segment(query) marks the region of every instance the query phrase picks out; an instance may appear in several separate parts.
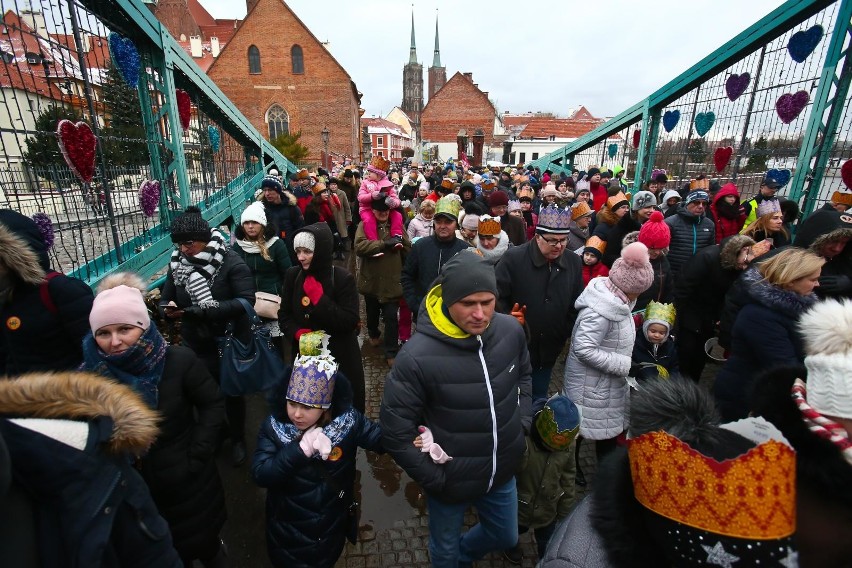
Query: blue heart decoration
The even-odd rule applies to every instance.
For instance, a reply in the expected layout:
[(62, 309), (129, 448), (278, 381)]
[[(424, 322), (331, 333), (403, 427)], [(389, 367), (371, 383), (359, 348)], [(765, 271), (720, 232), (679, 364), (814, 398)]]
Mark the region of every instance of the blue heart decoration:
[(672, 111), (666, 111), (663, 116), (663, 125), (666, 132), (671, 132), (675, 127), (678, 123), (680, 118), (680, 110), (674, 110)]
[(822, 25), (816, 25), (807, 30), (799, 31), (792, 35), (788, 43), (788, 50), (792, 59), (801, 64), (815, 49), (823, 37), (824, 31)]
[(768, 170), (765, 177), (769, 177), (775, 179), (780, 185), (780, 189), (787, 185), (791, 178), (791, 170), (787, 169), (777, 169), (773, 168)]
[(108, 42), (111, 59), (116, 68), (123, 79), (129, 86), (136, 88), (139, 80), (141, 59), (134, 43), (128, 38), (126, 38), (115, 32), (111, 32), (108, 37)]
[(218, 152), (220, 148), (221, 135), (219, 131), (216, 127), (212, 125), (208, 125), (208, 135), (210, 142), (211, 147), (214, 152)]
[(715, 121), (715, 113), (711, 111), (704, 113), (700, 113), (696, 116), (694, 121), (697, 133), (702, 137), (711, 129)]
[(618, 145), (616, 144), (610, 144), (608, 147), (608, 156), (613, 159), (616, 155), (618, 151)]

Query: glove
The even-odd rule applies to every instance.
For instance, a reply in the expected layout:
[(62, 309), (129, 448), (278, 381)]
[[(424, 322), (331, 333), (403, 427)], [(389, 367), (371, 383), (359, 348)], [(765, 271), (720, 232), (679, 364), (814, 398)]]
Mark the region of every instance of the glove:
[(206, 315), (205, 310), (199, 306), (195, 305), (192, 305), (183, 309), (184, 315), (190, 319), (203, 319)]
[(845, 293), (852, 287), (852, 281), (848, 275), (828, 275), (820, 277), (818, 290), (824, 293), (830, 294)]
[(421, 452), (429, 452), (430, 449), (434, 442), (433, 436), (429, 428), (422, 425), (418, 427), (422, 444), (421, 448)]
[(321, 431), (314, 426), (304, 432), (299, 443), (301, 449), (306, 457), (312, 457), (315, 452), (314, 444), (316, 438)]
[(323, 430), (317, 428), (317, 433), (313, 438), (312, 446), (320, 455), (321, 459), (327, 460), (331, 452), (332, 446), (330, 439), (325, 434)]
[(376, 190), (374, 192), (373, 190), (371, 196), (373, 200), (377, 200), (381, 198), (382, 196), (380, 191)]
[(303, 285), (303, 289), (312, 304), (317, 305), (323, 295), (323, 288), (313, 275), (310, 275), (305, 278)]
[(525, 313), (527, 308), (526, 306), (520, 307), (518, 303), (515, 303), (510, 313), (510, 315), (517, 319), (517, 320), (523, 327), (525, 324)]
[(432, 459), (434, 463), (443, 464), (453, 459), (453, 458), (446, 453), (437, 443), (433, 443), (430, 448), (429, 454)]
[(398, 242), (394, 237), (390, 237), (388, 238), (383, 240), (383, 248), (387, 250), (392, 249), (393, 249), (397, 242)]
[(391, 196), (389, 196), (385, 199), (385, 203), (387, 204), (389, 208), (394, 209), (400, 207), (400, 203), (399, 199), (396, 198)]
[(298, 342), (300, 338), (303, 334), (312, 332), (312, 330), (307, 328), (301, 328), (296, 331), (294, 335), (294, 339)]
[(454, 459), (444, 451), (439, 444), (435, 443), (430, 429), (422, 425), (417, 428), (420, 433), (420, 438), (422, 443), (421, 452), (428, 452), (434, 463), (441, 464)]

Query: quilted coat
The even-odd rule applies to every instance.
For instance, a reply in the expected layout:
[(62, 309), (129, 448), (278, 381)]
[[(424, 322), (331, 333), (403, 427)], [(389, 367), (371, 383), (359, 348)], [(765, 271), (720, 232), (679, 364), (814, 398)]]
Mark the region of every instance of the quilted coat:
[(565, 368), (563, 393), (577, 405), (582, 414), (580, 433), (584, 438), (596, 440), (613, 438), (624, 431), (626, 424), (626, 407), (629, 388), (626, 381), (631, 365), (631, 357), (636, 334), (635, 325), (631, 317), (631, 304), (626, 304), (607, 288), (608, 278), (601, 277), (592, 280), (576, 301), (575, 306), (579, 312), (572, 334), (573, 338)]

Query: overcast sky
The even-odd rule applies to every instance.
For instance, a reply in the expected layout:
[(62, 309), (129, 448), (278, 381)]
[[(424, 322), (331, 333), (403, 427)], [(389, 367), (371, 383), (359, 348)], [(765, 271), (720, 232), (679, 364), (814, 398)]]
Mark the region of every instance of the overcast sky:
[[(430, 0), (414, 2), (415, 29), (418, 60), (424, 65), (424, 98), (428, 93), (428, 67), (432, 65), (436, 9), (439, 15), (441, 63), (446, 67), (448, 80), (457, 71), (473, 73), (474, 82), (495, 102), (500, 112), (542, 111), (564, 116), (568, 110), (584, 104), (594, 116), (613, 116), (635, 104), (780, 5), (783, 0), (563, 0), (487, 1)], [(332, 53), (352, 77), (363, 96), (362, 103), (367, 116), (385, 115), (402, 100), (402, 69), (409, 57), (412, 3), (401, 0), (288, 0), (287, 4), (321, 41), (329, 41)], [(246, 5), (238, 0), (199, 0), (214, 18), (245, 18)]]

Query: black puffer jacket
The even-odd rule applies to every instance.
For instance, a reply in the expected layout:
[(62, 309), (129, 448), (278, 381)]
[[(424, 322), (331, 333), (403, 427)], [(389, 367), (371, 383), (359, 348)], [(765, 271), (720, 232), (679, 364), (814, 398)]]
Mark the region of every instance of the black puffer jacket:
[[(339, 460), (323, 460), (305, 457), (297, 439), (286, 444), (278, 437), (269, 416), (264, 420), (261, 426), (251, 469), (253, 478), (258, 485), (267, 488), (266, 513), (266, 528), (268, 552), (274, 566), (290, 568), (322, 568), (333, 567), (342, 552), (348, 528), (347, 509), (352, 500), (354, 485), (357, 447), (361, 447), (372, 451), (382, 452), (380, 427), (357, 411), (341, 442), (334, 447), (341, 450)], [(332, 417), (337, 417), (352, 408), (352, 392), (348, 382), (342, 374), (337, 374), (331, 410)], [(288, 422), (286, 404), (273, 408), (275, 418), (280, 422)], [(287, 385), (275, 399), (284, 404)], [(346, 491), (343, 498), (338, 497), (341, 490)]]
[[(218, 357), (218, 347), (216, 338), (224, 336), (227, 322), (235, 321), (235, 335), (243, 341), (247, 341), (250, 336), (249, 320), (244, 307), (237, 298), (243, 298), (254, 306), (255, 298), (254, 278), (249, 268), (239, 255), (232, 250), (227, 250), (223, 263), (214, 277), (211, 289), (212, 297), (219, 302), (218, 307), (206, 309), (204, 317), (199, 318), (183, 317), (181, 331), (183, 341), (202, 358)], [(173, 300), (180, 309), (192, 305), (192, 300), (184, 287), (176, 286), (170, 268), (162, 289), (160, 304), (161, 308)]]
[(296, 197), (288, 191), (284, 191), (282, 196), (280, 204), (272, 204), (264, 199), (262, 200), (269, 225), (275, 229), (275, 234), (285, 242), (292, 262), (296, 262), (293, 247), (293, 237), (296, 231), (305, 225), (301, 211), (297, 205)]
[(469, 247), (465, 241), (455, 238), (447, 242), (440, 241), (434, 234), (432, 236), (418, 240), (412, 247), (407, 257), (402, 272), (401, 279), (404, 299), (414, 315), (418, 314), (420, 305), (429, 290), (432, 283), (438, 275), (442, 266), (459, 251)]
[(569, 338), (576, 314), (574, 304), (583, 288), (582, 275), (582, 263), (579, 256), (567, 250), (555, 262), (548, 262), (540, 251), (537, 240), (533, 240), (520, 246), (509, 248), (495, 267), (499, 294), (498, 309), (507, 314), (516, 303), (527, 307), (526, 320), (529, 331), (529, 348), (531, 363), (534, 369), (552, 366)]
[[(435, 286), (421, 307), (417, 332), (402, 348), (385, 383), (381, 414), (381, 422), (384, 447), (401, 467), (431, 496), (448, 503), (471, 501), (510, 480), (520, 466), (525, 448), (524, 431), (529, 429), (531, 409), (531, 368), (523, 331), (514, 318), (495, 312), (487, 330), (480, 336), (469, 336), (457, 327), (443, 312), (440, 286)], [(431, 428), (435, 440), (453, 459), (439, 466), (413, 445), (420, 424)]]
[(158, 388), (158, 412), (162, 418), (156, 442), (141, 461), (141, 472), (149, 487), (160, 512), (168, 521), (175, 545), (182, 558), (203, 558), (210, 553), (210, 541), (215, 542), (226, 519), (224, 492), (215, 461), (219, 430), (225, 419), (224, 401), (215, 382), (204, 365), (189, 348), (171, 345), (167, 350), (164, 369)]
[(704, 216), (697, 216), (687, 210), (684, 205), (679, 205), (676, 214), (665, 219), (671, 231), (671, 241), (668, 256), (673, 275), (676, 279), (681, 269), (687, 261), (704, 248), (715, 244), (715, 226), (712, 220)]
[(601, 260), (610, 269), (615, 260), (620, 257), (621, 251), (623, 247), (623, 240), (629, 233), (640, 231), (641, 225), (633, 216), (636, 212), (631, 212), (620, 219), (616, 225), (611, 228), (608, 235), (606, 248)]
[(0, 375), (16, 376), (27, 372), (74, 369), (82, 362), (82, 339), (89, 331), (88, 318), (94, 296), (90, 287), (80, 280), (56, 273), (46, 282), (45, 277), (50, 271), (47, 249), (35, 223), (30, 219), (11, 210), (1, 210), (0, 215), (0, 266), (9, 268), (8, 291), (4, 293), (4, 284), (0, 279)]

